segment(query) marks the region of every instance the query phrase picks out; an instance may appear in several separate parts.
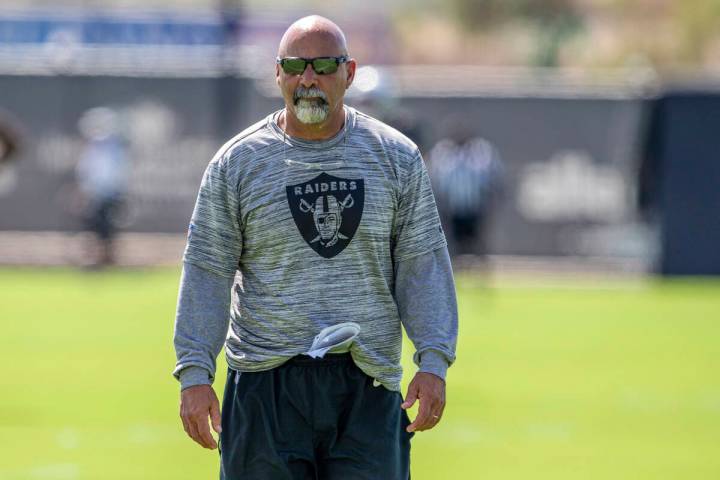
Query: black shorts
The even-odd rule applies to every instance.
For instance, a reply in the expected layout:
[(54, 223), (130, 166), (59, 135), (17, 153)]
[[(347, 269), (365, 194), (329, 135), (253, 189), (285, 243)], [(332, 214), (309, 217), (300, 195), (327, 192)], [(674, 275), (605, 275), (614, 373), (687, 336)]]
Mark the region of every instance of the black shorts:
[(373, 379), (356, 367), (349, 354), (338, 354), (315, 360), (306, 356), (295, 357), (279, 367), (263, 372), (239, 373), (229, 369), (222, 409), (222, 432), (220, 436), (221, 480), (335, 480), (404, 480), (410, 478), (409, 468), (410, 440), (413, 435), (404, 429), (410, 424), (407, 414), (401, 409), (402, 395), (380, 386), (373, 386)]

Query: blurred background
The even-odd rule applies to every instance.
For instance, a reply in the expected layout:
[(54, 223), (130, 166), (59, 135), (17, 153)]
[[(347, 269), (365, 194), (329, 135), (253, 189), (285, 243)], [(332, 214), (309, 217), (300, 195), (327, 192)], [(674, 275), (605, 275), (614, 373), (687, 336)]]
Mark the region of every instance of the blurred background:
[[(280, 36), (293, 20), (312, 13), (328, 16), (345, 30), (351, 53), (361, 65), (346, 102), (398, 128), (419, 145), (430, 173), (457, 274), (461, 324), (458, 364), (450, 370), (448, 414), (440, 427), (414, 439), (413, 478), (719, 478), (720, 462), (713, 453), (720, 441), (720, 281), (720, 0), (367, 0), (363, 1), (203, 0), (4, 0), (0, 6), (0, 339), (0, 445), (0, 479), (143, 479), (215, 477), (217, 459), (185, 439), (177, 414), (177, 386), (172, 378), (172, 323), (185, 233), (204, 168), (216, 150), (231, 136), (283, 105), (274, 80), (274, 60)], [(404, 364), (411, 373), (412, 346), (406, 343)]]

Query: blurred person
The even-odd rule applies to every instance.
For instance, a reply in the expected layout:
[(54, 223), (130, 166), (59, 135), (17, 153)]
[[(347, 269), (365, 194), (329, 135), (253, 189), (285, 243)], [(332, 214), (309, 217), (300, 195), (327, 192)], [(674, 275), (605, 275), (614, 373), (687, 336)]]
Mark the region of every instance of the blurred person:
[(17, 187), (18, 179), (18, 175), (15, 166), (18, 157), (17, 153), (19, 149), (20, 135), (17, 127), (17, 123), (10, 114), (0, 109), (0, 197), (10, 193)]
[(488, 254), (487, 239), (487, 226), (489, 217), (501, 190), (502, 176), (502, 160), (496, 148), (486, 139), (468, 133), (466, 128), (455, 127), (455, 131), (450, 136), (439, 141), (430, 152), (430, 169), (440, 208), (449, 222), (453, 241), (452, 253), (457, 255), (474, 254), (484, 258)]
[(77, 184), (81, 199), (83, 222), (86, 229), (94, 234), (94, 241), (88, 246), (90, 266), (105, 266), (115, 263), (113, 241), (117, 232), (119, 217), (124, 204), (128, 183), (129, 164), (126, 139), (122, 136), (118, 114), (108, 107), (96, 107), (85, 112), (80, 119), (78, 127), (86, 142), (84, 149), (75, 170)]
[(367, 66), (357, 70), (364, 78), (360, 78), (361, 87), (355, 87), (353, 98), (353, 105), (367, 114), (371, 115), (401, 132), (406, 136), (423, 152), (425, 147), (424, 141), (425, 135), (418, 117), (400, 104), (395, 86), (389, 76), (382, 68)]
[[(417, 147), (398, 131), (344, 104), (344, 96), (354, 77), (357, 62), (349, 56), (343, 32), (328, 19), (311, 15), (292, 24), (280, 40), (275, 77), (286, 106), (240, 133), (220, 149), (206, 169), (190, 224), (183, 265), (174, 337), (177, 360), (174, 374), (181, 384), (181, 417), (186, 433), (204, 448), (218, 448), (207, 422), (220, 434), (221, 479), (408, 479), (411, 436), (438, 425), (445, 407), (445, 374), (455, 357), (457, 310), (450, 260), (426, 170)], [(415, 345), (414, 360), (419, 367), (403, 400), (400, 389), (401, 324)], [(222, 410), (213, 389), (217, 357), (224, 343), (229, 366)], [(419, 411), (412, 424), (405, 411), (419, 400)]]
[(0, 111), (0, 168), (3, 165), (8, 163), (15, 158), (15, 154), (18, 148), (18, 135), (15, 128), (11, 124), (9, 120), (6, 120), (5, 116)]
[(17, 158), (17, 154), (19, 143), (19, 135), (15, 123), (8, 114), (0, 109), (0, 196), (13, 190), (17, 183), (17, 176), (13, 164)]

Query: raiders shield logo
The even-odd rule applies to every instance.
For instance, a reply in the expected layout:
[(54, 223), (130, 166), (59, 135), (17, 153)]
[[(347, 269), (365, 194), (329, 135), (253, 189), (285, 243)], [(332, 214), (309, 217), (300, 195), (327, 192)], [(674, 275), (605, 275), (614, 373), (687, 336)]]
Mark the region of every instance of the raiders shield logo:
[(323, 173), (308, 182), (286, 187), (288, 203), (299, 232), (311, 248), (324, 258), (332, 258), (341, 252), (350, 242), (358, 228), (362, 215), (364, 204), (364, 179), (345, 179)]

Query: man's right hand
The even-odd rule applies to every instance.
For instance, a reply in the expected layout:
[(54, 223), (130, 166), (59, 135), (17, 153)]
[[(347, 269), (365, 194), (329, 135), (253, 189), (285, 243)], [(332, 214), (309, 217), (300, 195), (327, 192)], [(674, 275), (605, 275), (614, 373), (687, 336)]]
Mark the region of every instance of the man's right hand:
[(219, 401), (214, 391), (210, 385), (196, 385), (181, 391), (180, 415), (186, 433), (196, 442), (205, 448), (212, 449), (216, 449), (218, 445), (211, 433), (208, 422), (208, 416), (213, 428), (218, 434), (221, 432), (221, 419)]

